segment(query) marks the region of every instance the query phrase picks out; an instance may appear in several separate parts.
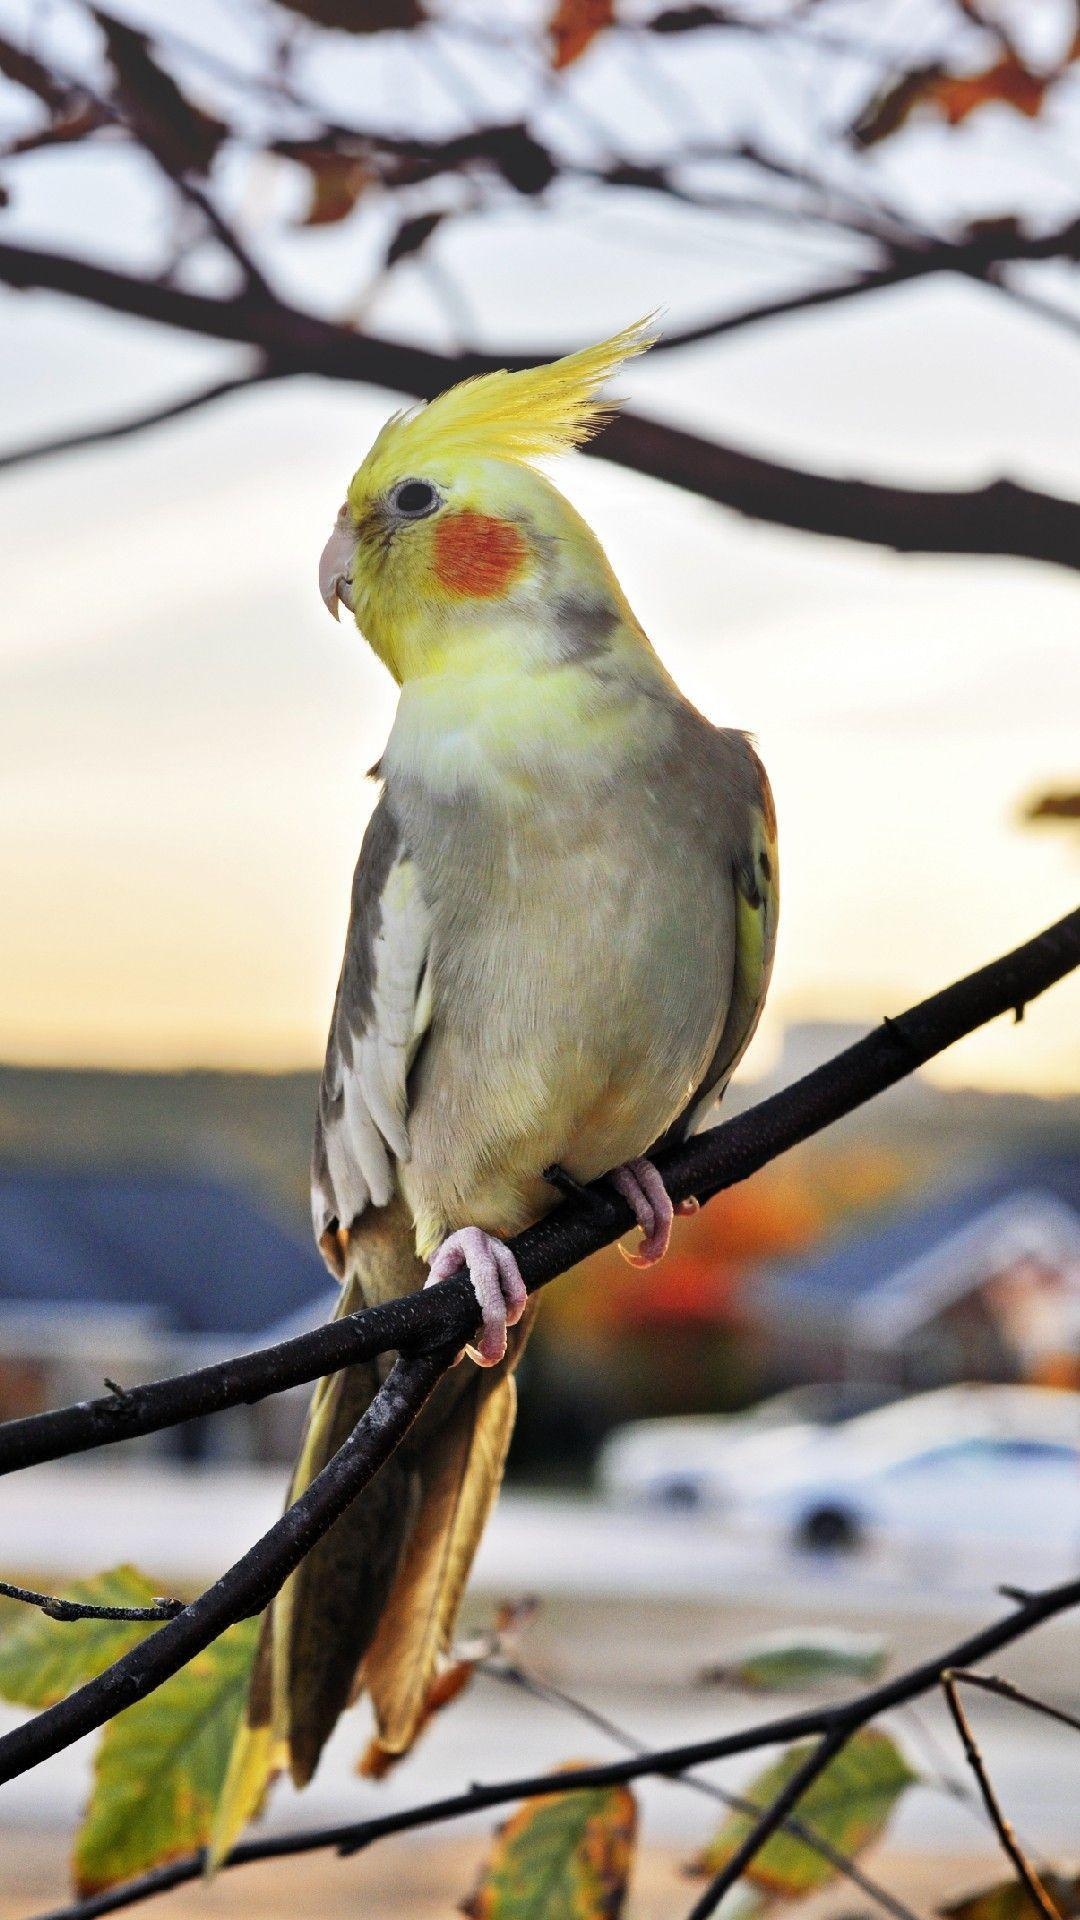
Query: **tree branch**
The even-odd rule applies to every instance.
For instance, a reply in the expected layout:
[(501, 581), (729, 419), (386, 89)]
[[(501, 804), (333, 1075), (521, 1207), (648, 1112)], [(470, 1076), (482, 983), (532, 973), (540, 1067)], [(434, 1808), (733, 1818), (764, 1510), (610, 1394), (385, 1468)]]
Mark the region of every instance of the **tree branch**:
[[(450, 1361), (476, 1329), (479, 1308), (468, 1278), (458, 1274), (440, 1285), (356, 1316), (352, 1339), (367, 1354), (423, 1344), (426, 1350), (401, 1359), (345, 1443), (298, 1501), (224, 1576), (166, 1625), (92, 1681), (0, 1739), (0, 1783), (30, 1769), (155, 1689), (232, 1623), (262, 1610), (300, 1561), (392, 1453)], [(673, 1200), (710, 1197), (905, 1076), (954, 1040), (1003, 1011), (1021, 1006), (1080, 963), (1080, 908), (1035, 938), (882, 1027), (790, 1088), (710, 1134), (656, 1156)], [(531, 1292), (630, 1228), (631, 1210), (596, 1186), (582, 1203), (561, 1206), (511, 1243)], [(98, 1435), (93, 1404), (0, 1427), (9, 1466), (77, 1450)], [(166, 1425), (188, 1416), (193, 1377), (157, 1387), (171, 1397)], [(303, 1338), (307, 1356), (320, 1351), (319, 1372), (327, 1333), (347, 1334), (348, 1319)], [(280, 1366), (280, 1348), (229, 1364), (238, 1368)], [(110, 1398), (114, 1408), (144, 1405), (153, 1387)], [(11, 1457), (13, 1431), (22, 1436), (21, 1459)], [(333, 1366), (362, 1356), (338, 1351)], [(55, 1445), (58, 1428), (66, 1433), (62, 1450)]]
[(986, 1675), (975, 1672), (957, 1669), (951, 1674), (954, 1682), (973, 1686), (1011, 1702), (1025, 1707), (1075, 1731), (1080, 1732), (1080, 1717), (1035, 1696), (997, 1675)]
[(101, 1674), (0, 1739), (0, 1784), (32, 1768), (155, 1690), (233, 1623), (260, 1613), (311, 1547), (320, 1539), (395, 1449), (441, 1376), (454, 1359), (457, 1348), (446, 1348), (397, 1362), (380, 1391), (345, 1442), (302, 1495), (243, 1557), (191, 1604)]
[[(108, 124), (124, 131), (180, 196), (199, 214), (206, 228), (238, 267), (245, 296), (273, 297), (272, 289), (235, 231), (193, 174), (208, 167), (214, 143), (202, 151), (192, 151), (184, 136), (183, 123), (197, 130), (201, 119), (167, 75), (152, 62), (144, 35), (96, 8), (97, 25), (103, 28), (116, 91), (108, 97), (52, 64), (48, 70), (53, 86), (84, 102), (98, 124)], [(157, 97), (152, 109), (144, 94), (148, 80)], [(219, 123), (218, 131), (223, 137), (227, 129)]]
[(1003, 478), (965, 490), (921, 490), (816, 473), (771, 461), (639, 415), (623, 411), (610, 421), (594, 450), (600, 458), (660, 479), (759, 522), (909, 553), (964, 554), (1032, 559), (1080, 570), (1080, 502), (1058, 498)]
[[(907, 1076), (967, 1033), (1006, 1012), (1016, 1010), (1080, 966), (1080, 907), (1022, 945), (882, 1025), (812, 1073), (746, 1112), (656, 1158), (673, 1198), (704, 1199), (747, 1178), (776, 1157)], [(462, 1345), (476, 1329), (477, 1305), (468, 1278), (458, 1275), (434, 1288), (345, 1316), (307, 1334), (176, 1377), (0, 1425), (0, 1474), (98, 1447), (264, 1398), (386, 1351), (428, 1352), (442, 1345)], [(560, 1206), (511, 1242), (530, 1292), (536, 1290), (631, 1228), (631, 1210), (607, 1188), (595, 1187), (579, 1203)]]
[[(447, 1822), (478, 1812), (529, 1798), (620, 1785), (645, 1777), (673, 1778), (702, 1765), (810, 1737), (845, 1740), (869, 1722), (938, 1686), (944, 1671), (975, 1664), (1026, 1635), (1041, 1623), (1080, 1605), (1080, 1579), (1028, 1597), (1007, 1615), (945, 1652), (843, 1703), (779, 1716), (749, 1728), (680, 1747), (656, 1750), (611, 1762), (475, 1785), (465, 1792), (347, 1824), (240, 1841), (223, 1863), (224, 1868), (333, 1848), (344, 1856), (354, 1855), (390, 1835)], [(36, 1920), (93, 1920), (198, 1878), (205, 1868), (205, 1853), (200, 1850), (88, 1899), (40, 1916)]]
[(277, 377), (273, 369), (263, 363), (250, 372), (221, 380), (173, 401), (161, 403), (146, 411), (123, 419), (31, 443), (0, 453), (0, 472), (64, 453), (115, 442), (198, 410), (220, 399)]
[[(585, 452), (673, 484), (756, 519), (791, 528), (911, 552), (1002, 554), (1080, 569), (1080, 504), (1002, 479), (977, 489), (930, 492), (817, 474), (771, 461), (628, 411), (611, 422), (600, 440), (586, 444)], [(197, 335), (256, 346), (276, 372), (307, 372), (338, 380), (382, 386), (424, 399), (471, 374), (530, 364), (543, 355), (446, 354), (357, 333), (274, 300), (230, 301), (147, 280), (69, 256), (0, 242), (0, 280), (15, 288), (52, 291)], [(666, 336), (667, 349), (704, 340), (858, 291), (861, 283), (844, 281), (843, 291), (818, 289)], [(919, 255), (925, 272), (944, 270), (949, 253)], [(1071, 227), (1052, 243), (1076, 245)], [(910, 270), (872, 284), (882, 286), (913, 275)], [(1048, 249), (1050, 237), (1024, 244)]]
[(1062, 305), (1031, 289), (1019, 286), (1003, 272), (994, 271), (987, 276), (993, 285), (1009, 299), (1022, 308), (1075, 337), (1080, 337), (1080, 311)]
[[(603, 1714), (552, 1683), (538, 1678), (517, 1664), (493, 1660), (481, 1663), (481, 1669), (495, 1678), (518, 1685), (535, 1698), (563, 1708), (606, 1735), (627, 1750), (644, 1756), (650, 1747)], [(792, 1815), (784, 1821), (784, 1831), (797, 1839), (878, 1905), (893, 1920), (919, 1920), (919, 1916), (870, 1876), (856, 1862), (815, 1829)], [(671, 1779), (729, 1809), (754, 1817), (763, 1811), (758, 1803), (688, 1772), (675, 1775)]]
[(747, 1834), (726, 1863), (713, 1877), (691, 1909), (688, 1920), (708, 1920), (727, 1893), (732, 1890), (772, 1835), (784, 1826), (805, 1794), (841, 1751), (856, 1729), (841, 1722), (829, 1728), (767, 1808), (763, 1809)]
[(998, 1800), (981, 1752), (960, 1699), (953, 1674), (947, 1670), (941, 1677), (941, 1685), (967, 1760), (977, 1782), (988, 1814), (999, 1839), (1002, 1849), (1042, 1920), (1062, 1920), (1061, 1914), (1028, 1861)]

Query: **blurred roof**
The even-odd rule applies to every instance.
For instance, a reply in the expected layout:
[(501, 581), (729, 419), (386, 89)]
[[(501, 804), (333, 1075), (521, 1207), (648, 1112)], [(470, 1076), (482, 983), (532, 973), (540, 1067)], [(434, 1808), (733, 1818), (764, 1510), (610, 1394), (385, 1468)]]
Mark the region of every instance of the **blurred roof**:
[(765, 1275), (757, 1302), (749, 1289), (746, 1298), (769, 1314), (791, 1313), (804, 1323), (842, 1321), (896, 1336), (992, 1273), (1025, 1256), (1050, 1261), (1080, 1258), (1080, 1154), (1048, 1153), (1009, 1160), (974, 1178), (945, 1186), (918, 1204), (891, 1208), (858, 1231), (834, 1243), (817, 1257)]
[(179, 1333), (206, 1336), (256, 1333), (326, 1294), (327, 1274), (315, 1250), (263, 1212), (246, 1195), (211, 1178), (188, 1174), (0, 1170), (0, 1309), (70, 1305), (130, 1308)]

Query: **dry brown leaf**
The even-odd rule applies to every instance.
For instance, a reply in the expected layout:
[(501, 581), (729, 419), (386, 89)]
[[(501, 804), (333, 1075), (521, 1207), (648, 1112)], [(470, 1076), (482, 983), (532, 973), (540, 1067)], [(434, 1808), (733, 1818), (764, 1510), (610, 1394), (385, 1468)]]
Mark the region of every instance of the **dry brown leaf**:
[(614, 0), (559, 0), (549, 22), (548, 31), (552, 48), (552, 66), (557, 71), (567, 68), (579, 59), (599, 34), (614, 24)]
[(96, 8), (94, 15), (105, 36), (106, 50), (115, 79), (115, 96), (136, 137), (171, 175), (205, 175), (229, 130), (223, 122), (194, 104), (152, 56), (148, 36)]
[[(435, 1716), (461, 1694), (471, 1681), (476, 1663), (471, 1660), (459, 1660), (437, 1675), (428, 1690), (409, 1750)], [(406, 1754), (385, 1748), (377, 1738), (370, 1740), (355, 1769), (362, 1778), (384, 1779)]]
[(883, 141), (903, 127), (916, 111), (925, 110), (942, 117), (950, 127), (960, 125), (977, 111), (990, 104), (1006, 105), (1027, 118), (1038, 118), (1048, 93), (1066, 66), (1080, 58), (1080, 34), (1068, 49), (1062, 66), (1044, 73), (1033, 72), (1010, 47), (988, 66), (968, 75), (951, 74), (936, 64), (913, 69), (892, 82), (868, 104), (850, 132), (855, 143), (864, 147)]
[(351, 213), (361, 195), (376, 177), (367, 159), (358, 154), (315, 142), (281, 140), (274, 145), (273, 152), (300, 165), (308, 175), (310, 190), (308, 206), (299, 224), (308, 227), (338, 223)]

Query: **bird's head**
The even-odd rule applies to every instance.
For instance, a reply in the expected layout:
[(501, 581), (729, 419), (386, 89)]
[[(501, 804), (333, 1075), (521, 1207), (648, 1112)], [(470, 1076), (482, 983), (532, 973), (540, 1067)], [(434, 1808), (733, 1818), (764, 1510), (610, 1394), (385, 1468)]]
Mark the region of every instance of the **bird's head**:
[(571, 594), (611, 598), (623, 613), (626, 607), (598, 542), (571, 506), (531, 462), (578, 445), (601, 424), (608, 410), (597, 397), (602, 384), (624, 359), (648, 349), (655, 336), (642, 321), (604, 342), (541, 367), (483, 375), (458, 384), (427, 404), (396, 415), (386, 423), (354, 477), (319, 565), (322, 597), (336, 618), (339, 600), (399, 682), (450, 668), (476, 634), (498, 632), (507, 648), (538, 646), (538, 613)]

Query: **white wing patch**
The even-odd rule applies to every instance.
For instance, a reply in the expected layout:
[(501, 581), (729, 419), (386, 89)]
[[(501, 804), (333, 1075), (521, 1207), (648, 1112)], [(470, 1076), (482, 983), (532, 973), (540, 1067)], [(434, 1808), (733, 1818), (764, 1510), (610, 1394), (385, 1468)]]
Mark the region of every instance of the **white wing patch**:
[(362, 1016), (340, 996), (324, 1080), (321, 1116), (326, 1179), (320, 1179), (317, 1164), (311, 1198), (316, 1238), (320, 1240), (332, 1221), (347, 1230), (369, 1205), (386, 1206), (394, 1190), (394, 1160), (408, 1161), (407, 1077), (430, 1018), (431, 1006), (427, 964), (430, 935), (430, 918), (413, 861), (404, 856), (392, 865), (378, 901), (379, 919), (369, 954), (354, 956), (367, 988)]
[[(410, 1152), (406, 1121), (406, 1079), (430, 1013), (430, 997), (422, 988), (430, 934), (430, 921), (412, 861), (402, 860), (391, 870), (382, 899), (382, 923), (373, 948), (373, 1017), (363, 1035), (353, 1034), (357, 1075), (366, 1107), (386, 1143), (398, 1158), (407, 1162)], [(427, 1002), (427, 1015), (418, 1023), (423, 1002)]]

